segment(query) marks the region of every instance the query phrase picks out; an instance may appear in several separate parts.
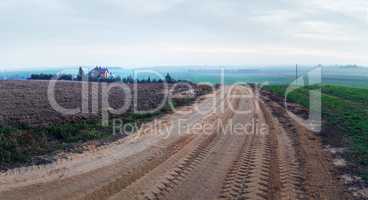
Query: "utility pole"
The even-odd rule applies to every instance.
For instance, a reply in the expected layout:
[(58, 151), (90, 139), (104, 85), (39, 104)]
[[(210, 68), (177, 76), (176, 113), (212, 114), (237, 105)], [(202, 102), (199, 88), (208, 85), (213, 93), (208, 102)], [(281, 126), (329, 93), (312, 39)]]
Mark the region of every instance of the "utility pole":
[(298, 85), (298, 64), (296, 64), (296, 71), (295, 69), (296, 75), (295, 73), (296, 77), (296, 85)]

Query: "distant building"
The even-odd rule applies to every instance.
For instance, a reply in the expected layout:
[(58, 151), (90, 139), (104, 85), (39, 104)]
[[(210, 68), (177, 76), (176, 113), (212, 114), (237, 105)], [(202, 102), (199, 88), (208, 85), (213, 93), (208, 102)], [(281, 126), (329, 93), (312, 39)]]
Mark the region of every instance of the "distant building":
[(109, 68), (104, 67), (100, 67), (98, 66), (94, 68), (88, 73), (89, 78), (93, 80), (93, 79), (100, 80), (102, 79), (103, 80), (107, 79), (112, 78), (112, 73), (107, 69)]

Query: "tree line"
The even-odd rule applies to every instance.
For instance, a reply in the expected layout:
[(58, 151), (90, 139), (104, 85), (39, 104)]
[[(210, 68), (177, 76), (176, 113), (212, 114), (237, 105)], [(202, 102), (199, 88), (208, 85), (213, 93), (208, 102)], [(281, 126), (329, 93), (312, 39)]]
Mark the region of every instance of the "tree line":
[(49, 80), (54, 79), (58, 80), (79, 81), (87, 80), (93, 82), (113, 82), (134, 83), (161, 83), (165, 82), (170, 83), (174, 83), (179, 82), (176, 80), (168, 73), (165, 75), (164, 80), (159, 78), (158, 79), (154, 78), (151, 78), (149, 75), (147, 78), (135, 79), (131, 76), (130, 75), (126, 77), (117, 76), (113, 76), (105, 79), (101, 79), (101, 78), (97, 79), (93, 77), (91, 77), (87, 74), (83, 72), (85, 71), (80, 67), (77, 75), (73, 76), (72, 74), (47, 74), (43, 73), (37, 74), (31, 74), (29, 78), (27, 79), (32, 80)]
[(29, 78), (27, 79), (32, 80), (50, 80), (54, 78), (55, 77), (57, 77), (58, 80), (74, 80), (73, 77), (73, 75), (69, 74), (59, 74), (61, 75), (47, 74), (41, 73), (39, 74), (31, 74)]

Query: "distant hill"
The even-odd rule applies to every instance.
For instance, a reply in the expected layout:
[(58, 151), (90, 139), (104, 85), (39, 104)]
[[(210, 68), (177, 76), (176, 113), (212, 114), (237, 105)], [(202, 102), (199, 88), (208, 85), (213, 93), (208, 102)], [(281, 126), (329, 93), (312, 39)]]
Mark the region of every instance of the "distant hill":
[(357, 69), (364, 68), (364, 67), (356, 65), (342, 65), (344, 66), (339, 66), (339, 68), (344, 69)]

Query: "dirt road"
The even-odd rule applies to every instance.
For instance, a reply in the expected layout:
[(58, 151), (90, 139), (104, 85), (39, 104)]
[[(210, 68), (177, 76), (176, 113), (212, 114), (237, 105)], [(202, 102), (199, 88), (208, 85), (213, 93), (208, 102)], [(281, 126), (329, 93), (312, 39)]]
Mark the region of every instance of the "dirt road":
[(328, 156), (322, 149), (318, 138), (282, 114), (274, 115), (278, 107), (270, 102), (266, 103), (255, 97), (254, 92), (248, 87), (238, 86), (234, 88), (226, 88), (206, 97), (192, 106), (183, 108), (173, 114), (163, 117), (157, 122), (145, 125), (139, 132), (113, 144), (79, 155), (71, 155), (68, 159), (59, 161), (51, 166), (28, 168), (0, 175), (0, 199), (109, 199), (113, 200), (132, 199), (273, 199), (346, 199), (342, 186), (332, 173), (333, 169)]

